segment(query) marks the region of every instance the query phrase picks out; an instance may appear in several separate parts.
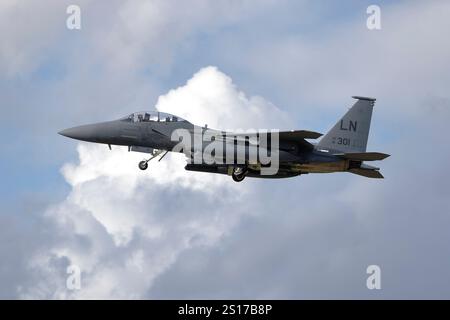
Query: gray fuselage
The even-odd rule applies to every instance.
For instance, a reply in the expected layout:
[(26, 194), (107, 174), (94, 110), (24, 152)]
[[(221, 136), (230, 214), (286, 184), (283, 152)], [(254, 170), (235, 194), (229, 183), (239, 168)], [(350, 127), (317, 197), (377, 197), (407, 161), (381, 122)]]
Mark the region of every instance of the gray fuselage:
[[(179, 129), (186, 130), (194, 135), (206, 131), (221, 136), (227, 134), (231, 139), (223, 140), (223, 148), (237, 148), (238, 142), (232, 141), (233, 134), (194, 125), (185, 120), (175, 122), (161, 121), (127, 121), (123, 119), (80, 126), (61, 131), (60, 134), (79, 140), (110, 145), (119, 145), (150, 152), (154, 149), (172, 151), (180, 141), (173, 139), (172, 134)], [(255, 153), (261, 146), (248, 143), (240, 145), (244, 151), (243, 157), (239, 157), (235, 151), (233, 159), (223, 159), (222, 163), (210, 164), (203, 163), (189, 164), (185, 167), (188, 170), (230, 174), (230, 170), (238, 164), (247, 162), (249, 171), (246, 175), (253, 177), (276, 178), (296, 176), (300, 174), (313, 173), (324, 173), (340, 171), (346, 171), (349, 167), (349, 161), (340, 158), (328, 153), (319, 151), (314, 148), (307, 149), (292, 141), (280, 141), (279, 142), (279, 169), (276, 174), (264, 176), (260, 174), (260, 163), (248, 163), (252, 148)], [(213, 142), (210, 141), (202, 141), (202, 151)], [(188, 157), (196, 150), (190, 149), (176, 152), (184, 152)]]

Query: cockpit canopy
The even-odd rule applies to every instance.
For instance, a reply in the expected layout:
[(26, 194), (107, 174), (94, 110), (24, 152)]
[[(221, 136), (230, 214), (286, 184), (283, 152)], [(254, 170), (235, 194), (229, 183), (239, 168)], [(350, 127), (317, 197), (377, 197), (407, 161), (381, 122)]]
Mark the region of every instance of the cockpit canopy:
[(154, 111), (140, 111), (142, 112), (137, 112), (130, 114), (130, 115), (120, 119), (120, 120), (124, 121), (135, 122), (148, 122), (152, 121), (157, 122), (182, 122), (182, 121), (186, 122), (186, 120), (174, 115), (162, 112)]

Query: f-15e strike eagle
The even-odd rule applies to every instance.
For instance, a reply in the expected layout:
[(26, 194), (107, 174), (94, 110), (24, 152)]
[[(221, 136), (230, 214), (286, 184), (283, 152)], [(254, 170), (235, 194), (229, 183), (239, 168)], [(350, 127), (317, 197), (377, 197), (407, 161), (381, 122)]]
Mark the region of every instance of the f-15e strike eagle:
[(366, 152), (369, 131), (373, 107), (376, 99), (357, 96), (353, 96), (357, 101), (317, 144), (306, 140), (320, 138), (322, 134), (306, 130), (251, 132), (238, 133), (215, 130), (195, 125), (180, 117), (166, 113), (156, 111), (150, 112), (136, 112), (118, 120), (79, 126), (63, 130), (58, 134), (78, 140), (107, 144), (111, 149), (111, 145), (128, 146), (128, 150), (151, 154), (149, 158), (140, 162), (139, 168), (146, 171), (149, 161), (159, 156), (160, 160), (169, 152), (183, 152), (187, 157), (189, 163), (185, 166), (185, 170), (232, 175), (233, 181), (240, 182), (246, 177), (273, 178), (295, 177), (302, 174), (317, 173), (347, 172), (371, 178), (384, 178), (377, 167), (366, 165), (365, 161), (383, 160), (390, 155), (377, 152)]

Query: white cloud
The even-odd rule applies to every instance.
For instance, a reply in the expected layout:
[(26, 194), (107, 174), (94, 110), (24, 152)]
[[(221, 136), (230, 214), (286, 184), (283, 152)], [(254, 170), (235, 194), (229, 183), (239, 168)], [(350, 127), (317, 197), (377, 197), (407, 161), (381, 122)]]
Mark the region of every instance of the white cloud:
[[(136, 164), (143, 158), (143, 154), (127, 152), (126, 148), (116, 147), (111, 151), (104, 145), (78, 144), (79, 164), (65, 164), (61, 171), (72, 189), (64, 201), (48, 209), (46, 216), (60, 231), (60, 241), (46, 250), (38, 252), (30, 265), (44, 274), (39, 283), (30, 288), (22, 288), (21, 292), (24, 297), (83, 298), (140, 298), (151, 288), (153, 281), (171, 265), (184, 250), (194, 247), (213, 245), (230, 232), (243, 216), (250, 214), (246, 209), (245, 200), (248, 184), (236, 184), (227, 176), (188, 172), (184, 170), (185, 160), (183, 154), (170, 154), (160, 162), (151, 161), (147, 172), (140, 171)], [(239, 125), (267, 124), (272, 119), (284, 119), (283, 113), (263, 98), (248, 98), (232, 84), (231, 79), (213, 66), (200, 70), (182, 87), (172, 91), (159, 99), (158, 108), (196, 120), (204, 119), (217, 126), (232, 125), (237, 114)], [(68, 263), (78, 265), (83, 272), (82, 291), (68, 292), (65, 287), (65, 275), (63, 267)]]
[(259, 1), (255, 8), (253, 1), (241, 1), (237, 2), (221, 1), (194, 0), (187, 2), (181, 2), (174, 0), (160, 0), (144, 1), (140, 0), (110, 1), (106, 4), (90, 0), (78, 0), (76, 4), (81, 8), (81, 31), (68, 31), (66, 27), (67, 14), (65, 9), (74, 2), (67, 0), (48, 0), (39, 2), (14, 0), (2, 0), (0, 4), (0, 29), (9, 31), (0, 38), (0, 70), (9, 76), (28, 76), (53, 53), (58, 52), (70, 56), (76, 53), (79, 59), (69, 57), (68, 62), (80, 61), (79, 57), (85, 55), (84, 65), (76, 65), (75, 69), (89, 69), (93, 60), (115, 73), (139, 73), (144, 69), (151, 69), (153, 73), (165, 73), (171, 68), (175, 54), (178, 50), (191, 48), (193, 35), (197, 33), (212, 34), (224, 26), (241, 21), (270, 6), (277, 5), (277, 1), (269, 0)]
[(185, 86), (172, 90), (166, 95), (159, 97), (156, 108), (161, 111), (177, 114), (189, 120), (198, 125), (208, 124), (209, 127), (221, 129), (252, 129), (264, 128), (268, 129), (279, 128), (290, 122), (288, 116), (274, 105), (263, 98), (258, 96), (247, 97), (245, 93), (239, 90), (233, 83), (231, 78), (219, 71), (216, 67), (211, 66), (202, 69), (197, 73), (187, 82)]
[(275, 5), (276, 1), (268, 0), (260, 1), (256, 7), (251, 1), (241, 1), (237, 2), (197, 0), (182, 2), (174, 0), (163, 0), (151, 1), (129, 0), (115, 3), (113, 13), (106, 18), (107, 22), (99, 26), (92, 36), (93, 44), (99, 49), (98, 53), (112, 69), (125, 70), (139, 70), (139, 68), (150, 68), (152, 72), (165, 71), (171, 67), (176, 50), (189, 50), (192, 45), (193, 35), (200, 33), (207, 35), (215, 32), (222, 27), (242, 20), (271, 5)]
[[(10, 32), (0, 39), (0, 72), (4, 77), (3, 95), (12, 98), (12, 107), (4, 109), (6, 121), (24, 113), (29, 124), (7, 133), (28, 135), (12, 152), (5, 152), (6, 160), (32, 170), (26, 172), (31, 192), (45, 194), (46, 203), (55, 197), (51, 182), (42, 187), (38, 183), (50, 179), (46, 170), (36, 174), (54, 156), (60, 157), (71, 144), (57, 139), (53, 125), (62, 126), (118, 115), (133, 106), (152, 104), (160, 87), (180, 82), (180, 74), (207, 61), (232, 71), (249, 92), (262, 92), (291, 108), (289, 115), (295, 118), (330, 117), (330, 110), (316, 110), (316, 106), (332, 108), (340, 115), (352, 94), (371, 94), (380, 99), (375, 110), (370, 149), (393, 154), (380, 164), (387, 179), (379, 182), (348, 174), (314, 175), (278, 181), (246, 180), (244, 184), (234, 184), (229, 177), (183, 171), (183, 157), (169, 156), (159, 163), (151, 163), (148, 173), (137, 171), (136, 164), (144, 156), (118, 148), (82, 144), (78, 146), (79, 163), (66, 164), (62, 171), (71, 191), (64, 201), (46, 210), (46, 220), (26, 229), (31, 220), (40, 220), (39, 209), (25, 197), (15, 195), (34, 215), (15, 214), (19, 228), (2, 218), (2, 260), (8, 261), (0, 274), (2, 285), (0, 295), (14, 298), (13, 288), (19, 283), (21, 297), (90, 298), (132, 297), (271, 298), (374, 298), (365, 288), (365, 267), (374, 261), (382, 265), (387, 285), (380, 294), (384, 297), (449, 297), (446, 274), (449, 215), (446, 129), (449, 106), (447, 97), (449, 47), (441, 33), (448, 28), (448, 4), (442, 1), (402, 3), (382, 6), (383, 31), (370, 33), (365, 28), (365, 7), (357, 14), (349, 12), (333, 19), (327, 10), (298, 10), (297, 1), (270, 8), (259, 16), (253, 2), (169, 2), (174, 8), (156, 0), (154, 8), (143, 1), (110, 1), (108, 9), (98, 1), (79, 1), (84, 19), (82, 32), (65, 34), (65, 1), (51, 1), (35, 4), (21, 1), (0, 1), (0, 27)], [(200, 70), (189, 82), (159, 99), (157, 108), (179, 114), (197, 123), (219, 128), (292, 126), (272, 103), (240, 92), (228, 77), (212, 67)], [(62, 81), (6, 82), (11, 74), (32, 78), (34, 69), (55, 52), (55, 64), (69, 67)], [(65, 266), (71, 262), (82, 266), (82, 291), (70, 292), (65, 289)], [(373, 145), (387, 131), (386, 144)], [(35, 252), (28, 270), (21, 267), (30, 261), (30, 252)], [(16, 185), (15, 169), (8, 176)], [(41, 137), (41, 145), (34, 143), (33, 137)], [(16, 101), (22, 101), (23, 109), (16, 108)], [(419, 149), (426, 158), (410, 151)], [(244, 216), (257, 211), (258, 217)], [(227, 3), (236, 8), (230, 12)], [(321, 130), (309, 125), (303, 128)]]

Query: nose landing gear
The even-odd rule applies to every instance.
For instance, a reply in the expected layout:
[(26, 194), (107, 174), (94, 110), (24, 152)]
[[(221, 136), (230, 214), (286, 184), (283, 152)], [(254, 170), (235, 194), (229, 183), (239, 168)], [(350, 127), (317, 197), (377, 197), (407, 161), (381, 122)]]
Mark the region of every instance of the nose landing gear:
[(146, 160), (142, 160), (144, 161), (140, 161), (138, 165), (139, 167), (139, 169), (144, 170), (146, 170), (148, 167), (148, 161)]
[(146, 170), (148, 167), (148, 162), (150, 161), (161, 154), (163, 154), (162, 155), (158, 161), (161, 161), (164, 156), (169, 152), (165, 150), (155, 150), (152, 155), (152, 157), (146, 160), (140, 161), (138, 165), (139, 169), (142, 170)]

